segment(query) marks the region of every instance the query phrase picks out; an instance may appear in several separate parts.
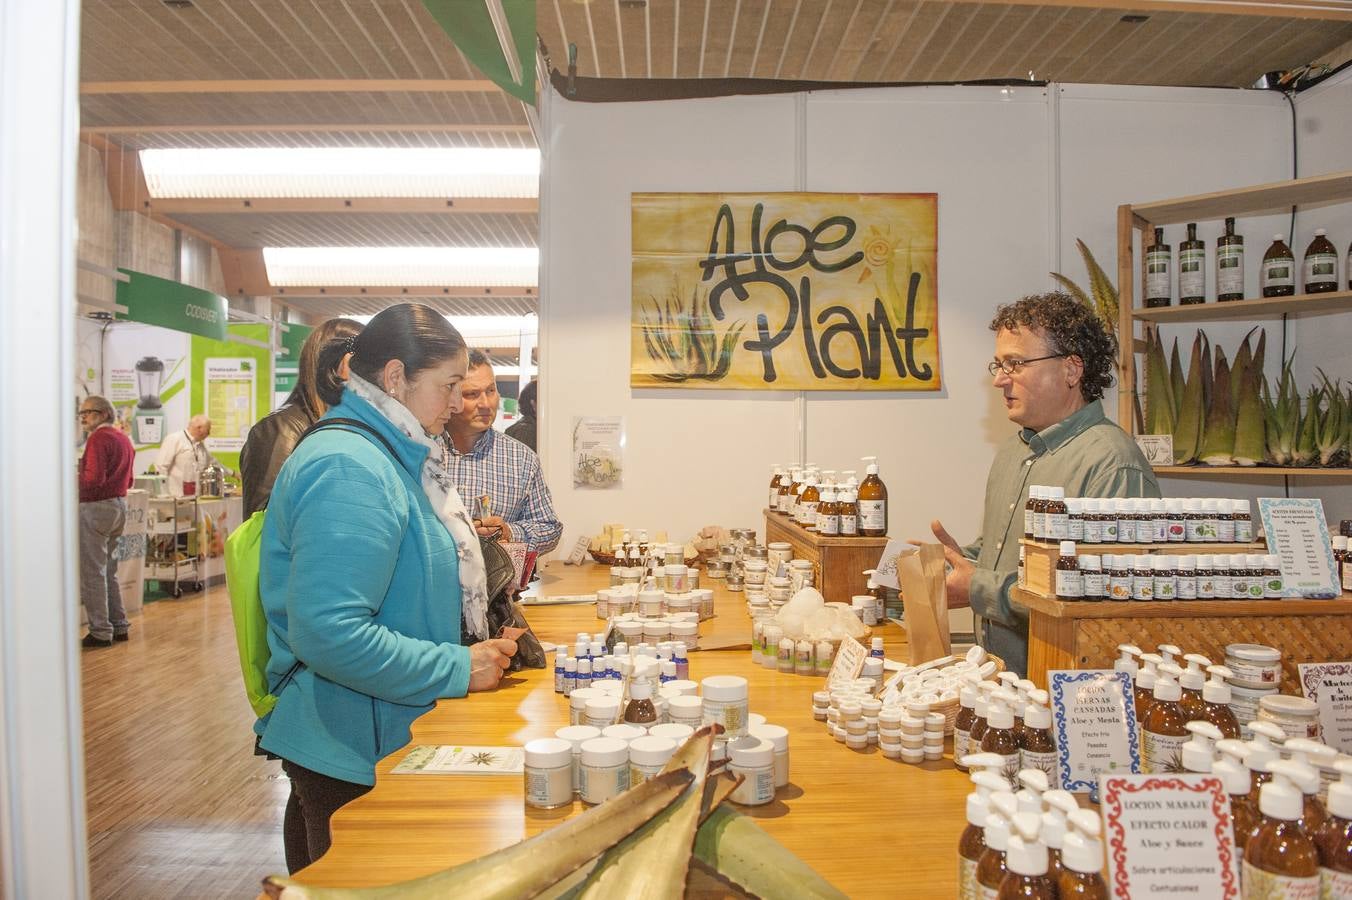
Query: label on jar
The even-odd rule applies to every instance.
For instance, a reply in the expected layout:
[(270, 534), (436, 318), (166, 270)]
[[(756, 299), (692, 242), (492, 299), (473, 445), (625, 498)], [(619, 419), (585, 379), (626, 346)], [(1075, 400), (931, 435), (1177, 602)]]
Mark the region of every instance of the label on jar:
[(1336, 283), (1336, 253), (1307, 253), (1303, 261), (1303, 273), (1305, 285), (1310, 286), (1326, 283)]
[(1261, 268), (1261, 285), (1263, 289), (1276, 288), (1295, 287), (1293, 260), (1288, 258), (1264, 259)]
[(858, 502), (860, 523), (861, 528), (872, 530), (884, 530), (886, 526), (886, 500), (861, 500)]
[(1192, 600), (1197, 599), (1197, 580), (1194, 574), (1179, 574), (1177, 581), (1177, 598), (1181, 600)]
[(1233, 599), (1232, 591), (1233, 577), (1227, 574), (1214, 573), (1212, 577), (1213, 595), (1215, 599)]
[(1196, 581), (1197, 586), (1196, 593), (1197, 599), (1213, 599), (1215, 596), (1215, 584), (1213, 574), (1210, 569), (1199, 569)]
[(815, 524), (818, 501), (800, 501), (796, 508), (796, 514), (797, 520), (800, 524), (805, 525)]
[(964, 731), (955, 729), (953, 740), (953, 757), (955, 761), (960, 760), (970, 752), (970, 731)]
[(777, 488), (771, 488), (769, 492), (769, 501), (768, 506), (772, 509), (779, 509), (779, 494)]
[(1280, 663), (1272, 663), (1268, 664), (1239, 660), (1234, 657), (1227, 657), (1226, 666), (1233, 672), (1233, 680), (1251, 683), (1276, 685), (1280, 669)]
[(607, 767), (600, 767), (581, 765), (579, 771), (579, 786), (580, 794), (584, 802), (595, 805), (605, 801), (629, 788), (629, 767), (627, 763)]
[(1341, 898), (1352, 898), (1352, 873), (1341, 872), (1325, 867), (1320, 867), (1321, 897), (1328, 897), (1337, 900)]
[(1165, 524), (1166, 542), (1184, 542), (1186, 539), (1186, 530), (1185, 521), (1180, 518), (1167, 518)]
[(1243, 262), (1243, 245), (1235, 243), (1218, 246), (1216, 260), (1217, 271), (1216, 275), (1218, 295), (1242, 294), (1244, 277)]
[(1259, 599), (1263, 599), (1265, 595), (1265, 585), (1262, 575), (1253, 577), (1250, 581), (1248, 592), (1248, 599), (1254, 600)]
[(1042, 771), (1047, 777), (1049, 788), (1055, 790), (1060, 788), (1058, 764), (1058, 755), (1055, 751), (1047, 752), (1041, 752), (1022, 750), (1020, 754), (1020, 763), (1021, 769), (1031, 769)]
[(1152, 543), (1165, 543), (1168, 539), (1166, 520), (1162, 517), (1150, 519), (1151, 537)]
[(1035, 515), (1032, 509), (1025, 506), (1024, 513), (1024, 535), (1035, 535), (1034, 524)]
[(1046, 518), (1047, 538), (1052, 541), (1069, 540), (1069, 517), (1067, 513), (1049, 513)]
[(845, 514), (840, 516), (839, 534), (852, 536), (858, 534), (858, 516)]
[(1252, 520), (1249, 518), (1242, 518), (1234, 521), (1234, 541), (1240, 543), (1249, 543), (1253, 542), (1254, 537)]
[(1078, 542), (1084, 541), (1084, 531), (1085, 523), (1082, 516), (1070, 516), (1068, 520), (1068, 530), (1066, 539)]
[(958, 867), (958, 890), (957, 895), (960, 900), (975, 900), (981, 887), (976, 879), (977, 861), (968, 859), (960, 855)]
[(1171, 297), (1169, 268), (1170, 260), (1170, 250), (1155, 250), (1146, 252), (1146, 270), (1145, 299), (1167, 299)]
[(1109, 518), (1101, 523), (1101, 542), (1106, 543), (1111, 543), (1118, 542), (1118, 520), (1115, 518)]
[(1149, 601), (1153, 599), (1154, 585), (1154, 580), (1153, 575), (1133, 575), (1132, 582), (1132, 599), (1136, 601)]
[(818, 533), (824, 535), (837, 535), (839, 531), (840, 516), (836, 515), (830, 515), (818, 513), (815, 525)]
[(1248, 898), (1263, 898), (1263, 900), (1320, 900), (1320, 876), (1299, 877), (1279, 875), (1258, 868), (1245, 859), (1242, 865), (1243, 897)]
[(1084, 519), (1082, 539), (1086, 543), (1100, 543), (1104, 541), (1103, 530), (1103, 522), (1093, 518), (1093, 519)]
[(1159, 774), (1184, 772), (1181, 755), (1183, 745), (1188, 739), (1187, 735), (1179, 736), (1158, 734), (1147, 730), (1143, 730), (1143, 751), (1142, 770), (1143, 774)]
[(1122, 543), (1133, 543), (1137, 542), (1137, 524), (1134, 519), (1124, 518), (1118, 518), (1116, 530), (1117, 532), (1116, 541)]
[(1153, 590), (1154, 598), (1160, 600), (1171, 600), (1176, 598), (1176, 587), (1175, 576), (1165, 575), (1156, 575), (1153, 579)]
[[(1280, 573), (1265, 576), (1262, 583), (1263, 587), (1263, 597), (1266, 599), (1281, 599), (1284, 593), (1284, 580)], [(1344, 585), (1344, 589), (1347, 590), (1347, 579), (1345, 572)]]
[(1062, 570), (1058, 569), (1055, 573), (1055, 594), (1062, 598), (1080, 598), (1084, 596), (1084, 586), (1082, 574), (1077, 570)]
[(1245, 575), (1232, 577), (1231, 582), (1231, 593), (1230, 595), (1232, 599), (1248, 599), (1251, 584), (1249, 576)]
[(1342, 573), (1341, 582), (1343, 590), (1352, 590), (1352, 564), (1344, 564), (1342, 567)]
[(1190, 518), (1185, 521), (1185, 542), (1207, 542), (1215, 539), (1215, 531), (1214, 524), (1209, 520), (1202, 518)]
[(758, 769), (730, 766), (729, 770), (735, 775), (742, 775), (744, 780), (733, 792), (730, 799), (735, 803), (746, 805), (761, 805), (773, 801), (775, 790), (773, 765)]
[(1234, 543), (1236, 540), (1236, 532), (1235, 523), (1232, 519), (1226, 518), (1218, 518), (1216, 525), (1216, 541), (1223, 543)]
[(1082, 575), (1083, 579), (1083, 597), (1100, 599), (1106, 596), (1106, 577), (1102, 571), (1083, 571)]
[(1041, 511), (1036, 511), (1033, 515), (1033, 534), (1035, 539), (1040, 540), (1045, 540), (1047, 536), (1048, 521), (1048, 517), (1046, 513)]
[(1180, 298), (1188, 298), (1203, 297), (1205, 293), (1205, 276), (1204, 272), (1205, 256), (1205, 248), (1188, 248), (1180, 251), (1179, 258), (1179, 290)]
[(1123, 601), (1131, 599), (1132, 593), (1133, 578), (1129, 575), (1118, 576), (1117, 574), (1110, 577), (1109, 588), (1109, 595), (1111, 599)]

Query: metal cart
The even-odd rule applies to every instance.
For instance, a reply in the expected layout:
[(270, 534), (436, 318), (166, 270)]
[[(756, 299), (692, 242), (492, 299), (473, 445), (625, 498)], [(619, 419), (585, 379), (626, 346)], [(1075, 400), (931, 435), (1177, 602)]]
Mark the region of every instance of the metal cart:
[(196, 497), (164, 497), (152, 497), (149, 502), (150, 517), (145, 577), (159, 582), (162, 589), (175, 598), (181, 598), (185, 584), (189, 584), (192, 590), (201, 590), (203, 586), (199, 555), (190, 552), (198, 527), (198, 503)]

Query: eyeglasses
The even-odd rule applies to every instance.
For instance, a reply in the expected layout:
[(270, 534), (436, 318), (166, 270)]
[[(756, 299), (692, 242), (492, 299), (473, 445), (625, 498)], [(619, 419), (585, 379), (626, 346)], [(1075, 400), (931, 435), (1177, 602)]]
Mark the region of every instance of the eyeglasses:
[(1023, 367), (1035, 362), (1065, 357), (1070, 354), (1060, 353), (1025, 360), (1016, 358), (992, 361), (988, 366), (988, 372), (994, 377), (999, 371), (1007, 375), (1012, 376), (1019, 373)]
[(95, 415), (99, 413), (99, 410), (79, 410), (77, 413), (77, 418), (81, 418), (87, 415)]

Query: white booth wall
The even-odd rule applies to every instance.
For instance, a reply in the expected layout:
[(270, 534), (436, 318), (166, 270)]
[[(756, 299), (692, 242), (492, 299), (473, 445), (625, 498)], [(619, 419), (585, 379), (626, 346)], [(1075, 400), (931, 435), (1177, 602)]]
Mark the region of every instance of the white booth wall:
[[(1086, 282), (1074, 239), (1084, 238), (1108, 273), (1116, 274), (1116, 206), (1291, 177), (1290, 109), (1282, 95), (1259, 91), (1055, 85), (1043, 87), (936, 87), (833, 91), (801, 95), (635, 103), (577, 104), (552, 93), (543, 103), (541, 456), (566, 530), (564, 547), (609, 521), (669, 531), (675, 539), (708, 524), (762, 526), (761, 514), (771, 463), (808, 459), (828, 469), (857, 468), (862, 454), (877, 454), (892, 496), (891, 534), (924, 537), (930, 519), (941, 516), (956, 536), (969, 540), (979, 529), (985, 474), (998, 442), (1014, 432), (984, 369), (993, 352), (988, 323), (997, 304), (1054, 286), (1046, 273), (1054, 269)], [(943, 391), (933, 393), (770, 392), (639, 390), (629, 388), (630, 193), (638, 191), (791, 191), (938, 192), (940, 340)], [(624, 416), (626, 431), (624, 488), (616, 491), (574, 490), (569, 473), (574, 416)], [(1313, 94), (1301, 139), (1302, 173), (1352, 168), (1346, 81)], [(1170, 479), (1162, 486), (1168, 495), (1268, 496), (1283, 491), (1281, 479)], [(1273, 231), (1286, 229), (1285, 215), (1240, 218), (1248, 251), (1247, 284), (1256, 292), (1258, 263)], [(1213, 325), (1206, 332), (1232, 355), (1248, 326)], [(1322, 317), (1292, 327), (1297, 342), (1312, 323), (1337, 323), (1322, 339), (1352, 334), (1352, 320)], [(1281, 323), (1270, 324), (1268, 371), (1276, 373)], [(1166, 340), (1177, 334), (1186, 360), (1194, 329), (1166, 330)], [(1199, 229), (1212, 250), (1222, 223), (1205, 222)], [(1340, 498), (1329, 502), (1330, 518), (1352, 515)], [(1167, 239), (1176, 246), (1184, 229), (1171, 225)], [(1116, 395), (1105, 400), (1110, 417), (1116, 418)]]

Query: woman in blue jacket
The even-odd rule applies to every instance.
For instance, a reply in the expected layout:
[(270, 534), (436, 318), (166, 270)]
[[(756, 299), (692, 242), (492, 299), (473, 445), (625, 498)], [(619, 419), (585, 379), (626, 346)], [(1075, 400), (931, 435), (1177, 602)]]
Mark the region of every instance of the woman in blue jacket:
[(288, 867), (293, 873), (321, 856), (330, 845), (329, 818), (338, 807), (371, 789), (376, 761), (409, 742), (411, 723), (438, 700), (496, 687), (517, 648), (514, 641), (487, 635), (484, 567), (474, 526), (458, 494), (442, 472), (433, 437), (460, 408), (459, 385), (467, 370), (465, 340), (443, 317), (424, 305), (402, 304), (376, 315), (361, 333), (325, 350), (326, 358), (351, 353), (347, 387), (330, 386), (325, 419), (356, 420), (326, 427), (305, 438), (281, 469), (272, 492), (262, 538), (259, 576), (271, 655), (267, 674), (279, 701), (273, 711), (255, 724), (261, 748), (281, 758), (292, 787), (283, 827)]

